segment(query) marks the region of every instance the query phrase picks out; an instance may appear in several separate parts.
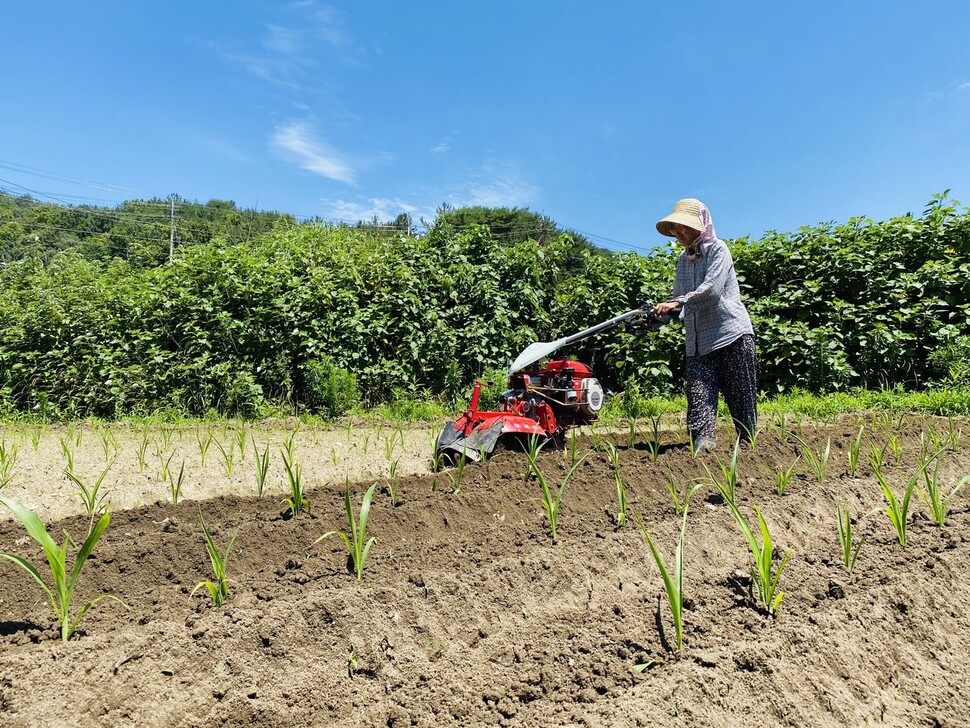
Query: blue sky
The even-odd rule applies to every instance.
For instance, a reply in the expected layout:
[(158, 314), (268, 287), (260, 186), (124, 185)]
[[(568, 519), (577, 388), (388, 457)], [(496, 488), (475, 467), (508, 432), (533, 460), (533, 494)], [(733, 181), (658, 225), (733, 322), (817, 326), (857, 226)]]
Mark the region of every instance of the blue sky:
[(192, 200), (232, 199), (240, 206), (334, 219), (391, 219), (401, 212), (430, 219), (440, 203), (529, 207), (616, 250), (645, 250), (665, 242), (652, 226), (680, 197), (697, 196), (710, 206), (719, 235), (732, 238), (863, 215), (878, 219), (921, 210), (932, 195), (951, 187), (951, 195), (970, 205), (970, 3), (965, 0), (817, 2), (502, 2), (258, 2), (38, 2), (5, 3), (0, 60), (5, 71), (0, 103), (0, 188), (17, 193), (26, 188), (61, 201), (112, 204), (134, 197), (179, 195)]

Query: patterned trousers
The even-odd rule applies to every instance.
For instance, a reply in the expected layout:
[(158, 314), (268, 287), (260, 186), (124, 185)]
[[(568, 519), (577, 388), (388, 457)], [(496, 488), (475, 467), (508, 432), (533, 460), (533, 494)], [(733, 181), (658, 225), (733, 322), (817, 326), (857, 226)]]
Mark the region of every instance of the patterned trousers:
[(757, 371), (754, 335), (746, 334), (728, 345), (702, 356), (687, 357), (686, 377), (687, 413), (687, 425), (690, 435), (694, 441), (701, 437), (714, 438), (719, 391), (723, 394), (739, 436), (743, 440), (750, 440), (757, 427)]

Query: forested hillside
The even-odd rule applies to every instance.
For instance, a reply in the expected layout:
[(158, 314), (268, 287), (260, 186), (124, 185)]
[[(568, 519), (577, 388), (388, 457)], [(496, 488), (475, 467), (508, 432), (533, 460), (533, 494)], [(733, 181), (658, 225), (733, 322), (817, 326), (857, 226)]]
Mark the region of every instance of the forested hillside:
[[(423, 235), (415, 234), (410, 220), (344, 227), (273, 213), (238, 210), (232, 202), (179, 203), (179, 244), (169, 264), (169, 201), (132, 202), (110, 209), (40, 205), (26, 198), (0, 197), (0, 408), (8, 413), (33, 412), (53, 417), (118, 416), (167, 408), (195, 415), (212, 411), (257, 417), (267, 406), (298, 407), (330, 416), (359, 401), (372, 405), (399, 396), (432, 396), (460, 402), (476, 375), (492, 375), (529, 343), (569, 334), (620, 313), (667, 297), (675, 258), (668, 248), (646, 255), (605, 253), (536, 214), (521, 210), (503, 230), (493, 224), (507, 212), (444, 210)], [(729, 242), (758, 337), (761, 388), (769, 393), (800, 387), (816, 391), (967, 383), (970, 346), (970, 213), (941, 194), (920, 214), (879, 222), (861, 219)], [(678, 392), (683, 360), (681, 332), (672, 326), (656, 334), (618, 330), (591, 341), (578, 353), (614, 389), (633, 381), (644, 391)]]

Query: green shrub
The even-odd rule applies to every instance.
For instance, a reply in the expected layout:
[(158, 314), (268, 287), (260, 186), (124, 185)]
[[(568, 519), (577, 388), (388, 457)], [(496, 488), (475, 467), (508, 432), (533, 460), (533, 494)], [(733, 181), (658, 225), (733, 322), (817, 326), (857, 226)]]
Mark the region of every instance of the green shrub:
[(308, 410), (312, 413), (320, 415), (326, 418), (335, 419), (347, 413), (361, 402), (354, 374), (340, 367), (329, 356), (306, 362), (303, 366), (302, 371), (304, 380), (303, 399)]

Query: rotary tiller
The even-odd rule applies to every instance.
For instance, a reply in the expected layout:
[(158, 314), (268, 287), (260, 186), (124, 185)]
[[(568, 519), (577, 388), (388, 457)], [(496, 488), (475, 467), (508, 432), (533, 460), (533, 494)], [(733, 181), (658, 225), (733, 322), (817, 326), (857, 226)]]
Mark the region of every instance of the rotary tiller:
[(498, 412), (478, 410), (482, 382), (475, 383), (469, 406), (457, 420), (447, 423), (437, 442), (436, 455), (443, 455), (455, 462), (462, 456), (476, 461), (488, 456), (502, 438), (525, 438), (532, 435), (552, 439), (560, 446), (564, 440), (564, 435), (569, 429), (595, 423), (608, 395), (588, 365), (568, 359), (551, 360), (541, 367), (539, 362), (561, 348), (627, 323), (654, 330), (671, 320), (669, 316), (657, 316), (646, 308), (632, 310), (575, 334), (550, 342), (536, 342), (527, 347), (508, 368), (508, 390), (501, 395)]

